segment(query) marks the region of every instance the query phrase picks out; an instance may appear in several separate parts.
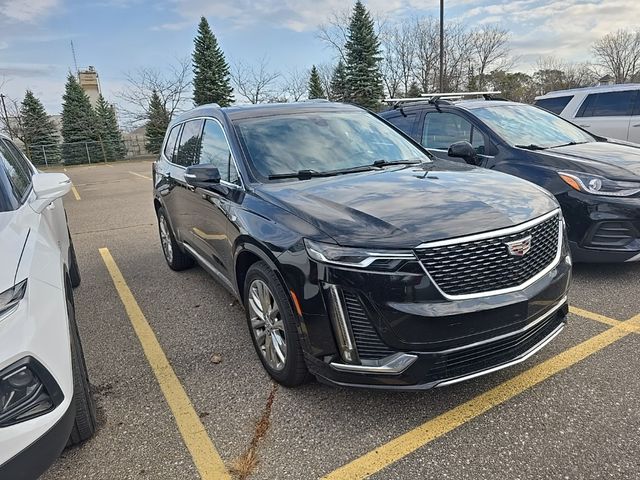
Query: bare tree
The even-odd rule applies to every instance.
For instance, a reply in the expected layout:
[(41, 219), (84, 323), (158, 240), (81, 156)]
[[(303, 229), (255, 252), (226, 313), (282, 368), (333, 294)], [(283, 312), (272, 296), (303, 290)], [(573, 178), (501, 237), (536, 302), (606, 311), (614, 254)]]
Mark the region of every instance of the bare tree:
[(335, 66), (336, 65), (329, 63), (322, 63), (315, 66), (318, 72), (323, 90), (326, 94), (328, 99), (331, 100), (333, 99), (331, 89), (331, 82)]
[[(4, 110), (0, 112), (0, 123), (2, 130), (6, 132), (11, 137), (19, 140), (24, 143), (25, 139), (24, 130), (21, 112), (21, 102), (5, 95), (4, 102), (6, 110), (6, 118)], [(0, 90), (5, 83), (0, 84)]]
[(510, 53), (509, 40), (509, 31), (497, 25), (485, 25), (471, 32), (470, 36), (472, 53), (474, 57), (474, 63), (477, 67), (477, 87), (481, 90), (485, 88), (485, 75), (492, 70), (507, 70), (513, 65), (509, 65), (509, 57)]
[(598, 64), (607, 70), (614, 78), (616, 83), (624, 83), (630, 81), (637, 72), (640, 67), (640, 29), (634, 32), (625, 29), (621, 29), (615, 32), (610, 33), (595, 42), (592, 47), (592, 51), (598, 60)]
[(282, 90), (287, 99), (297, 102), (307, 95), (308, 91), (309, 71), (301, 71), (297, 69), (293, 69), (283, 76)]
[(383, 74), (383, 80), (387, 93), (391, 97), (396, 97), (401, 93), (406, 94), (414, 78), (414, 71), (416, 59), (416, 48), (415, 29), (412, 24), (403, 22), (399, 24), (387, 24), (385, 28), (381, 31), (380, 36), (383, 52), (383, 57), (381, 66)]
[(278, 97), (275, 91), (275, 81), (281, 76), (279, 72), (270, 71), (267, 58), (263, 57), (258, 64), (250, 66), (242, 62), (235, 63), (231, 71), (231, 77), (235, 87), (235, 91), (242, 97), (253, 104), (262, 103)]
[(150, 67), (144, 67), (125, 74), (127, 85), (115, 95), (123, 101), (119, 109), (125, 117), (133, 123), (137, 123), (148, 120), (149, 114), (149, 105), (151, 97), (154, 91), (158, 94), (163, 106), (172, 118), (174, 114), (179, 113), (190, 107), (188, 94), (191, 90), (191, 65), (189, 58), (177, 59), (175, 64), (169, 65), (167, 69), (162, 70)]
[(536, 65), (536, 70), (533, 77), (535, 81), (538, 95), (542, 95), (550, 91), (589, 86), (595, 84), (600, 76), (594, 66), (587, 63), (575, 63), (567, 62), (560, 58), (552, 56), (545, 56), (538, 59)]
[(346, 8), (341, 10), (332, 12), (326, 23), (320, 25), (316, 36), (330, 48), (334, 50), (338, 58), (346, 62), (346, 56), (344, 48), (347, 38), (351, 12), (350, 8)]
[(416, 18), (413, 25), (413, 36), (415, 40), (415, 50), (414, 77), (419, 84), (420, 88), (423, 92), (429, 92), (433, 90), (437, 84), (435, 80), (438, 71), (439, 47), (439, 28), (438, 23), (433, 17), (429, 16), (430, 17)]

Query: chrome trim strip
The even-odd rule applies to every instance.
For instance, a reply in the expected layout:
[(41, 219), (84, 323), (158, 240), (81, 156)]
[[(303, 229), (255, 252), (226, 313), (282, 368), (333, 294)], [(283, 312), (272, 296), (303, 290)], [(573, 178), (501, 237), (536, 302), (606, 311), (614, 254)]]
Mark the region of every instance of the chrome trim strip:
[(213, 274), (228, 288), (235, 293), (235, 290), (231, 282), (215, 267), (201, 255), (192, 247), (188, 244), (182, 242), (182, 245), (205, 269), (209, 271)]
[(449, 239), (424, 243), (414, 248), (416, 249), (429, 248), (476, 241), (508, 235), (520, 232), (536, 225), (560, 213), (560, 209), (559, 208), (541, 216), (518, 225), (488, 232)]
[[(414, 253), (425, 273), (439, 293), (447, 300), (459, 300), (479, 298), (521, 291), (539, 280), (555, 268), (559, 264), (561, 257), (563, 237), (563, 221), (561, 215), (559, 219), (558, 239), (556, 256), (552, 262), (543, 270), (523, 283), (519, 285), (502, 289), (469, 294), (454, 295), (450, 295), (444, 292), (430, 274), (416, 252)], [(483, 238), (476, 238), (476, 241), (482, 239), (491, 238), (519, 232), (537, 224), (538, 223), (530, 223), (536, 221), (540, 223), (558, 213), (559, 209), (534, 220), (518, 226), (510, 228), (469, 237), (459, 237), (468, 239), (461, 242), (447, 240), (441, 242), (432, 242), (431, 247), (436, 243), (440, 245), (462, 243), (475, 240), (467, 240), (471, 237), (484, 236)], [(511, 233), (503, 233), (510, 229)], [(513, 231), (515, 227), (519, 230)], [(451, 243), (441, 243), (443, 242), (453, 242)]]
[(640, 261), (640, 252), (639, 254), (626, 260), (625, 262), (631, 262)]
[(501, 340), (524, 333), (545, 320), (558, 311), (567, 301), (567, 296), (564, 296), (562, 299), (547, 311), (521, 329), (516, 331), (493, 337), (489, 339), (476, 342), (471, 344), (453, 348), (447, 350), (436, 352), (432, 352), (430, 353), (447, 354), (464, 350)]
[(332, 362), (329, 365), (334, 369), (340, 371), (356, 373), (366, 373), (386, 375), (396, 375), (401, 373), (414, 363), (418, 359), (417, 355), (398, 352), (382, 359), (371, 361), (372, 363), (368, 365), (355, 365)]
[(563, 322), (543, 340), (531, 349), (515, 359), (511, 361), (501, 365), (467, 375), (440, 382), (435, 385), (437, 387), (441, 387), (451, 385), (478, 377), (504, 369), (523, 362), (528, 359), (540, 350), (555, 338), (564, 328), (566, 324)]

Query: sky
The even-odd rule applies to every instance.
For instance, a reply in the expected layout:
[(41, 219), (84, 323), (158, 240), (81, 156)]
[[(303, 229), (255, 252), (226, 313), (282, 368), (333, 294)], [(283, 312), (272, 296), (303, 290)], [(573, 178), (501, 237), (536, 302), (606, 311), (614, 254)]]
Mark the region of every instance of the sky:
[[(314, 64), (332, 61), (333, 53), (317, 37), (318, 27), (334, 12), (350, 7), (353, 2), (342, 0), (0, 0), (0, 91), (13, 99), (22, 99), (25, 89), (31, 89), (42, 100), (50, 114), (60, 113), (65, 77), (74, 68), (70, 42), (74, 43), (79, 67), (95, 66), (99, 74), (103, 93), (110, 102), (118, 103), (116, 93), (125, 86), (125, 73), (144, 67), (161, 68), (190, 55), (200, 15), (206, 16), (229, 62), (253, 63), (266, 56), (271, 69), (285, 72), (294, 68), (305, 70)], [(640, 0), (445, 0), (445, 20), (461, 21), (472, 27), (485, 23), (498, 23), (510, 30), (513, 53), (519, 56), (518, 70), (529, 71), (539, 56), (552, 55), (571, 61), (589, 60), (589, 45), (604, 34), (622, 28), (635, 28), (640, 14)], [(400, 19), (424, 15), (438, 15), (439, 0), (364, 0), (367, 7), (376, 15)]]

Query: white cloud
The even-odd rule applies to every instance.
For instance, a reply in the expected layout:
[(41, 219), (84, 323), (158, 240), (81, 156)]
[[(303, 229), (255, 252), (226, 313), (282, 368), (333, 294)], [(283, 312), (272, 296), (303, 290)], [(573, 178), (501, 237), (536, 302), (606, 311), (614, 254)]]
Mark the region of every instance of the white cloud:
[(51, 12), (59, 4), (59, 0), (0, 0), (0, 19), (24, 22), (33, 22), (41, 18)]

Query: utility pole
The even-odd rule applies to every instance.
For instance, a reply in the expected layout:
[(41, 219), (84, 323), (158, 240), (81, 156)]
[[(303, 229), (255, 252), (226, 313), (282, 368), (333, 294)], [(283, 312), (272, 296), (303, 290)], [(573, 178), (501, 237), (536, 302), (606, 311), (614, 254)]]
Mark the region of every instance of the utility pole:
[(13, 136), (11, 126), (9, 120), (5, 103), (5, 96), (4, 94), (0, 94), (0, 98), (2, 105), (6, 124), (7, 130), (11, 139), (13, 140)]
[(440, 50), (439, 80), (439, 91), (444, 93), (444, 0), (440, 0)]

